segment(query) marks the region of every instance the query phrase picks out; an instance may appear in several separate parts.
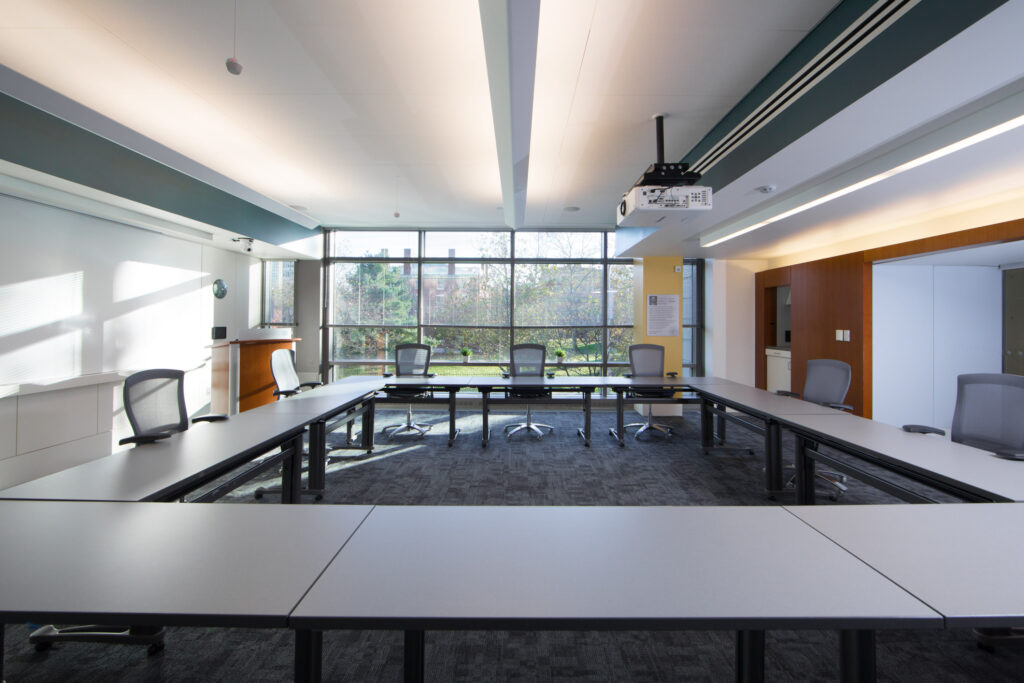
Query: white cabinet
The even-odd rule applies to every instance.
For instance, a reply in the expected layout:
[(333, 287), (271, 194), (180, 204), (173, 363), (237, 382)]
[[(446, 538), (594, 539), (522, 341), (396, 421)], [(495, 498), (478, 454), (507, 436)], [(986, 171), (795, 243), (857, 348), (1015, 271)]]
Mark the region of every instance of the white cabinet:
[(767, 390), (772, 392), (777, 391), (791, 391), (791, 353), (790, 349), (767, 348), (765, 352), (767, 357)]

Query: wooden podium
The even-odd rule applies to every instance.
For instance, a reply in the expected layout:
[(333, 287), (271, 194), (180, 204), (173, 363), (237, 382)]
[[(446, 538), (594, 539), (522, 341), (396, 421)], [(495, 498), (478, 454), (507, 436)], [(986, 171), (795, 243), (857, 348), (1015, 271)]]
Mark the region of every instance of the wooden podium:
[(211, 413), (236, 414), (277, 400), (273, 393), (275, 386), (270, 363), (271, 354), (278, 349), (293, 349), (294, 342), (301, 341), (300, 338), (237, 340), (212, 345)]

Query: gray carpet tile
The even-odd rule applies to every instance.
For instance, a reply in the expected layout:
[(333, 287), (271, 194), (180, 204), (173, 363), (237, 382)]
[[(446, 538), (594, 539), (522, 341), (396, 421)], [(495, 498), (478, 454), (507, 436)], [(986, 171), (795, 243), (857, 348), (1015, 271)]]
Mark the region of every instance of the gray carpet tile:
[[(730, 425), (729, 448), (702, 452), (696, 415), (659, 419), (677, 432), (668, 441), (656, 436), (637, 441), (630, 437), (623, 449), (607, 434), (615, 419), (611, 412), (595, 412), (592, 447), (585, 449), (575, 431), (583, 416), (576, 411), (536, 411), (534, 420), (555, 425), (554, 433), (539, 440), (521, 433), (506, 441), (501, 427), (522, 418), (518, 412), (491, 413), (492, 441), (486, 450), (480, 446), (481, 416), (470, 412), (458, 415), (462, 432), (451, 449), (447, 447), (447, 415), (439, 412), (416, 411), (417, 420), (436, 424), (425, 438), (404, 434), (378, 444), (372, 455), (331, 459), (324, 504), (489, 505), (758, 505), (792, 502), (790, 493), (771, 500), (763, 492), (763, 458), (758, 436)], [(725, 632), (454, 632), (427, 633), (427, 675), (429, 681), (719, 681), (733, 678), (733, 634)], [(288, 681), (292, 677), (293, 635), (281, 630), (168, 628), (165, 651), (147, 657), (145, 648), (65, 643), (39, 654), (28, 645), (26, 625), (7, 625), (6, 681)], [(1024, 681), (1024, 648), (1005, 646), (989, 652), (978, 649), (970, 631), (883, 631), (878, 633), (878, 672), (880, 681)], [(400, 681), (402, 676), (402, 634), (393, 632), (335, 631), (324, 634), (324, 681)], [(831, 632), (777, 631), (768, 633), (766, 668), (769, 681), (834, 681), (837, 673), (837, 637)], [(841, 504), (898, 502), (891, 497), (852, 480)], [(255, 487), (274, 484), (273, 479), (252, 482), (221, 501), (228, 504), (278, 504), (276, 494), (254, 500)], [(377, 425), (399, 422), (405, 413), (380, 410)], [(791, 439), (784, 439), (784, 452), (791, 456)], [(832, 504), (822, 483), (822, 504)]]

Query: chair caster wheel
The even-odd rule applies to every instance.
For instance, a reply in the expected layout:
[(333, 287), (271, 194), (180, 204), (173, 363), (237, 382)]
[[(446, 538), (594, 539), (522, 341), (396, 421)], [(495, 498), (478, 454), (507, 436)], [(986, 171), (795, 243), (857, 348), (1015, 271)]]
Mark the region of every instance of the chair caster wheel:
[[(39, 642), (34, 645), (35, 652), (43, 652), (51, 649), (54, 643), (51, 642)], [(981, 645), (979, 642), (979, 646)]]
[(259, 500), (263, 498), (263, 492), (259, 490), (257, 490), (254, 494), (254, 499)]
[(147, 652), (148, 656), (152, 656), (157, 654), (164, 650), (164, 642), (158, 642), (157, 643), (153, 643), (148, 647)]
[(315, 494), (314, 500), (318, 502), (323, 500), (323, 495), (321, 494), (317, 494), (316, 496)]

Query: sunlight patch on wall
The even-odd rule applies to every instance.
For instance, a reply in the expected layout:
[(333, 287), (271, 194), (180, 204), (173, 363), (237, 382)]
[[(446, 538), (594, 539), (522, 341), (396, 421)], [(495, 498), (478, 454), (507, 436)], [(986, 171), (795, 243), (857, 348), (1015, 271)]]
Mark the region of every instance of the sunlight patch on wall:
[(83, 310), (83, 292), (84, 274), (81, 270), (54, 276), (8, 284), (0, 287), (0, 336), (7, 336), (27, 331), (72, 318), (81, 314)]
[(75, 330), (56, 335), (0, 354), (0, 384), (39, 383), (57, 378), (64, 379), (81, 375), (82, 361), (83, 330)]
[(112, 300), (117, 303), (151, 294), (193, 281), (199, 282), (203, 276), (202, 272), (157, 264), (134, 261), (124, 261), (116, 267), (113, 278)]

